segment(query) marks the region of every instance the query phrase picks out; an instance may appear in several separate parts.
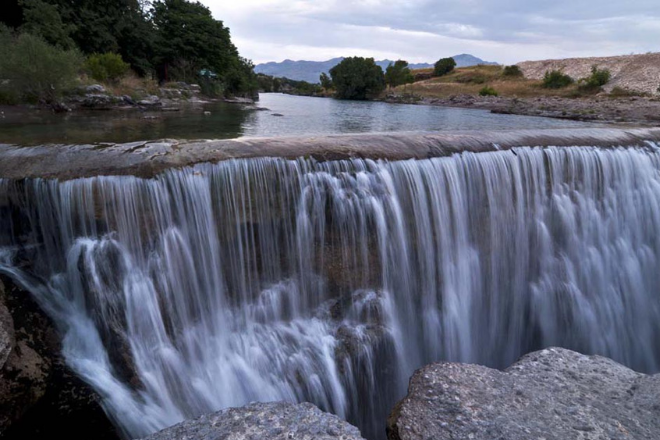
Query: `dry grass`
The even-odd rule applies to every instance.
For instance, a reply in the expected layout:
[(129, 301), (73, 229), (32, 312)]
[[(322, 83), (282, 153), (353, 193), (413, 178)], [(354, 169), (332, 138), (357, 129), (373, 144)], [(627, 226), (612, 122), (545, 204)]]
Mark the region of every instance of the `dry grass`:
[(159, 90), (157, 81), (147, 78), (141, 78), (132, 72), (123, 78), (116, 84), (105, 84), (106, 88), (114, 95), (126, 95), (130, 96), (134, 99), (141, 99), (150, 95), (157, 95)]
[[(141, 78), (138, 75), (131, 71), (116, 83), (104, 82), (101, 83), (110, 94), (117, 96), (129, 95), (133, 100), (139, 100), (151, 95), (157, 95), (159, 91), (159, 87), (157, 81), (149, 78)], [(97, 84), (100, 82), (83, 75), (80, 79), (81, 83), (85, 85)]]
[[(530, 80), (523, 78), (511, 78), (502, 76), (503, 66), (480, 65), (456, 69), (450, 74), (421, 81), (409, 85), (396, 87), (395, 91), (399, 93), (411, 93), (420, 97), (441, 98), (447, 98), (451, 96), (464, 94), (477, 95), (484, 86), (489, 86), (496, 90), (499, 96), (525, 98), (543, 96), (575, 97), (580, 96), (577, 90), (577, 86), (571, 86), (561, 89), (552, 90), (543, 88), (541, 80)], [(431, 73), (432, 69), (413, 70), (413, 73)]]

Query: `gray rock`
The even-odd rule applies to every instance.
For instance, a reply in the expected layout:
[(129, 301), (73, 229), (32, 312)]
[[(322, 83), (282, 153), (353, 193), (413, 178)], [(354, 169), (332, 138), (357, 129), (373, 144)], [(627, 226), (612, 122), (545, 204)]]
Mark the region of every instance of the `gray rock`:
[(102, 94), (106, 92), (106, 90), (102, 85), (98, 84), (93, 84), (95, 85), (91, 85), (84, 87), (84, 89), (85, 93), (90, 94)]
[(388, 421), (387, 432), (388, 440), (443, 440), (448, 439), (505, 440), (630, 439), (658, 439), (660, 435), (660, 375), (650, 376), (635, 372), (609, 359), (598, 356), (587, 356), (565, 349), (551, 348), (526, 355), (504, 372), (477, 365), (446, 363), (431, 364), (417, 371), (411, 379), (408, 394), (394, 409)]
[[(15, 337), (13, 320), (9, 311), (4, 303), (4, 298), (0, 298), (1, 301), (0, 306), (0, 369), (2, 369), (7, 361), (12, 350), (15, 344)], [(0, 296), (4, 296), (4, 286), (1, 280), (0, 283)]]
[(142, 100), (141, 100), (137, 103), (141, 106), (150, 107), (155, 107), (162, 106), (162, 103), (159, 97), (154, 95), (151, 95)]
[(319, 440), (363, 440), (358, 429), (335, 416), (324, 412), (310, 403), (294, 404), (282, 402), (272, 402), (268, 403), (253, 403), (243, 407), (226, 409), (178, 424), (146, 437), (144, 440), (172, 440), (176, 439), (197, 440)]
[(103, 109), (108, 108), (114, 105), (122, 102), (122, 98), (110, 95), (104, 94), (86, 94), (81, 104), (84, 108), (85, 107), (96, 109)]

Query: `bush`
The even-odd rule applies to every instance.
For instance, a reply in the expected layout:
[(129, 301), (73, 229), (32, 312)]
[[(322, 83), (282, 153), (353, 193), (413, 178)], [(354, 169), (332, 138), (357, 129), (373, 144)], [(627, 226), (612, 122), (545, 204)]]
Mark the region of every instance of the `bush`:
[(503, 77), (512, 78), (521, 78), (524, 76), (520, 68), (516, 65), (513, 65), (509, 66), (505, 66), (503, 70), (502, 75)]
[(109, 52), (102, 54), (94, 54), (89, 56), (85, 64), (86, 70), (93, 79), (99, 81), (108, 81), (116, 83), (120, 79), (128, 72), (130, 65), (124, 62), (121, 55)]
[(479, 91), (479, 95), (482, 96), (498, 96), (498, 92), (493, 88), (489, 86), (485, 86)]
[(435, 63), (434, 68), (434, 76), (442, 76), (447, 74), (453, 71), (456, 66), (456, 61), (452, 58), (442, 58)]
[(582, 91), (586, 91), (597, 92), (601, 90), (601, 87), (608, 83), (611, 77), (610, 71), (606, 69), (598, 69), (597, 66), (592, 66), (591, 76), (583, 78), (579, 81), (580, 83), (579, 87)]
[(0, 89), (6, 101), (11, 96), (21, 101), (33, 102), (54, 103), (66, 89), (74, 86), (82, 63), (82, 57), (77, 51), (60, 49), (47, 43), (39, 37), (24, 33), (17, 36), (8, 36), (4, 32), (0, 37), (0, 76), (1, 80)]
[(543, 83), (543, 87), (551, 89), (557, 89), (565, 87), (571, 85), (574, 81), (571, 77), (565, 74), (559, 70), (553, 70), (551, 71), (546, 71), (544, 76)]
[(363, 100), (369, 97), (379, 95), (385, 88), (385, 78), (382, 68), (376, 64), (373, 58), (351, 57), (345, 59), (329, 71), (336, 91), (336, 97), (340, 99), (348, 99)]

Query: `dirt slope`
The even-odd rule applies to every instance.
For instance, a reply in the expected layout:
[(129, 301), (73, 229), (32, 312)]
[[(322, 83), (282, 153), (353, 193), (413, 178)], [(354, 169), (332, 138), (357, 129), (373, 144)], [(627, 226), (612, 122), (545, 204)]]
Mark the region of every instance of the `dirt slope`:
[(651, 53), (647, 54), (618, 56), (610, 57), (575, 58), (553, 60), (527, 61), (518, 64), (527, 79), (542, 79), (545, 72), (554, 69), (561, 70), (576, 80), (588, 76), (592, 66), (609, 69), (612, 75), (612, 80), (603, 88), (609, 92), (615, 87), (620, 87), (627, 90), (652, 94), (656, 95), (660, 94), (658, 90), (660, 86), (660, 53)]

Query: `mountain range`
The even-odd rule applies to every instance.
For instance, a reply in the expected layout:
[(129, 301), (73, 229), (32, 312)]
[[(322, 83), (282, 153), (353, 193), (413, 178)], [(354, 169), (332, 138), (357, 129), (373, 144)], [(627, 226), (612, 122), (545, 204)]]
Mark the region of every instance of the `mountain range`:
[[(339, 57), (324, 61), (307, 61), (303, 60), (297, 61), (287, 59), (281, 62), (271, 62), (259, 64), (255, 66), (255, 72), (277, 77), (285, 77), (293, 80), (306, 81), (312, 83), (318, 83), (321, 73), (329, 73), (330, 69), (341, 62), (345, 58)], [(481, 64), (497, 65), (493, 62), (488, 62), (469, 54), (460, 54), (452, 57), (456, 62), (458, 67), (466, 67)], [(409, 64), (410, 69), (433, 68), (433, 64), (427, 63)], [(384, 70), (393, 61), (389, 60), (375, 61)]]

